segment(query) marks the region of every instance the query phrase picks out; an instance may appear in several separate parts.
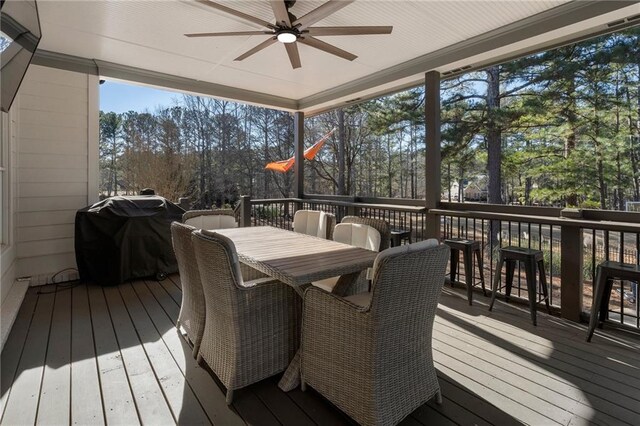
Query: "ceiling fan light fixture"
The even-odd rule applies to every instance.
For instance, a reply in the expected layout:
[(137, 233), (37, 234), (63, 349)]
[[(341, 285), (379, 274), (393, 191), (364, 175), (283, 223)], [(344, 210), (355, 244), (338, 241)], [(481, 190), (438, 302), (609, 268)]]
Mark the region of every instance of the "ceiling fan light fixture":
[(297, 40), (297, 36), (293, 31), (289, 31), (285, 30), (284, 31), (280, 31), (277, 35), (277, 40), (282, 43), (286, 43), (286, 44), (295, 42)]

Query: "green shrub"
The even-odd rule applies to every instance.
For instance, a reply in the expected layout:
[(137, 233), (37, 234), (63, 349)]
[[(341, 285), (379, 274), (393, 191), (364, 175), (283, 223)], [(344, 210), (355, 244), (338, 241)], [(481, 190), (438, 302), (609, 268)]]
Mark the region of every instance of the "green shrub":
[[(553, 253), (553, 260), (550, 254), (552, 253), (550, 249), (543, 249), (544, 262), (546, 274), (547, 273), (555, 276), (559, 276), (561, 271), (561, 255), (559, 251)], [(550, 263), (552, 259), (554, 263)]]
[(594, 277), (593, 276), (592, 270), (593, 266), (593, 261), (591, 256), (586, 256), (583, 260), (583, 279), (586, 280), (590, 280), (592, 281)]
[(254, 209), (254, 216), (259, 219), (263, 219), (265, 220), (277, 218), (279, 214), (277, 207), (268, 205), (266, 206), (256, 206)]

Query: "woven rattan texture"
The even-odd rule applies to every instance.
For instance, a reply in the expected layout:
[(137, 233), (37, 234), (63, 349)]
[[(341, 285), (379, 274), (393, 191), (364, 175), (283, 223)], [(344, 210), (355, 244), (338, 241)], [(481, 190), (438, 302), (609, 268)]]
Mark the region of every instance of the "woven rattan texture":
[(299, 345), (300, 298), (290, 286), (278, 281), (266, 282), (251, 286), (243, 281), (233, 243), (227, 238), (205, 230), (195, 232), (192, 237), (202, 280), (207, 310), (207, 320), (199, 354), (227, 388), (233, 390), (244, 387), (285, 370), (294, 356)]
[(193, 352), (194, 356), (197, 356), (204, 331), (206, 313), (204, 296), (199, 272), (191, 239), (191, 234), (195, 229), (194, 227), (176, 222), (172, 222), (171, 228), (172, 242), (178, 265), (182, 287), (182, 301), (177, 326), (183, 328), (186, 332), (188, 337), (194, 345)]
[(400, 254), (387, 258), (379, 264), (374, 272), (371, 305), (365, 308), (352, 304), (337, 296), (312, 287), (305, 291), (301, 367), (302, 379), (359, 423), (363, 425), (390, 425), (398, 422), (439, 392), (439, 386), (432, 358), (432, 330), (449, 254), (448, 246), (442, 245), (418, 251)]

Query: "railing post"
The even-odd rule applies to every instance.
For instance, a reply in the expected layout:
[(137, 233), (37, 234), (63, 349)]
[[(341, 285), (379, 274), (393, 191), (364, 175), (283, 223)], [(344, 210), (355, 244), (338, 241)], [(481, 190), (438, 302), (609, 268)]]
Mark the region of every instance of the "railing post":
[(361, 208), (351, 205), (347, 207), (347, 215), (352, 216), (360, 216), (360, 209)]
[(240, 213), (240, 227), (247, 227), (251, 226), (251, 200), (250, 196), (244, 195), (241, 196)]
[(566, 225), (561, 227), (561, 271), (560, 275), (561, 281), (561, 317), (574, 321), (579, 322), (581, 317), (583, 301), (583, 231), (580, 227)]
[(440, 81), (440, 73), (437, 71), (430, 71), (425, 74), (425, 126), (426, 130), (425, 135), (426, 148), (425, 159), (425, 182), (427, 182), (427, 189), (425, 195), (425, 200), (427, 209), (425, 230), (427, 238), (440, 238), (440, 216), (427, 211), (439, 207), (441, 194), (441, 128)]
[(304, 113), (299, 111), (294, 113), (294, 143), (295, 147), (294, 156), (295, 160), (294, 167), (294, 197), (298, 198), (302, 198), (304, 193)]

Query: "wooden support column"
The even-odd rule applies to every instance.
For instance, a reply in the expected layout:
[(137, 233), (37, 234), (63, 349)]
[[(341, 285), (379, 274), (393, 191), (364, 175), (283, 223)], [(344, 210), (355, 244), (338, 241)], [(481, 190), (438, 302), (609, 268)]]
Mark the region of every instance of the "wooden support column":
[(560, 275), (561, 281), (561, 317), (574, 321), (579, 322), (582, 311), (583, 301), (583, 228), (572, 226), (562, 226), (561, 231), (561, 271)]
[[(430, 71), (425, 74), (425, 139), (426, 145), (425, 160), (426, 164), (425, 171), (425, 200), (427, 210), (439, 207), (441, 192), (441, 128), (440, 81), (440, 74), (436, 71)], [(440, 239), (440, 216), (427, 212), (426, 217), (426, 234), (428, 238), (435, 238)]]
[(294, 113), (294, 123), (295, 163), (294, 168), (295, 174), (294, 198), (303, 198), (304, 192), (304, 113), (299, 111)]
[(251, 227), (251, 200), (250, 196), (242, 195), (240, 201), (240, 220), (239, 227)]

